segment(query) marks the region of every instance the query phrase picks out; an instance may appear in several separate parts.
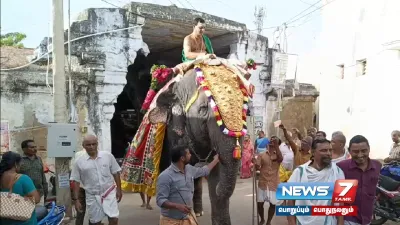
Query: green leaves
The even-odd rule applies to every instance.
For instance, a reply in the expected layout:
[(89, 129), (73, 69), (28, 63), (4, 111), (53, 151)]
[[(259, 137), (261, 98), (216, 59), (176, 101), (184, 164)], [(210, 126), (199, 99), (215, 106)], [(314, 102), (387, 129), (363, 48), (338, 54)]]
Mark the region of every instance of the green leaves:
[(26, 35), (22, 33), (16, 32), (12, 33), (8, 33), (4, 35), (1, 35), (1, 39), (0, 46), (10, 46), (20, 48), (24, 48), (24, 46), (21, 42), (26, 38)]

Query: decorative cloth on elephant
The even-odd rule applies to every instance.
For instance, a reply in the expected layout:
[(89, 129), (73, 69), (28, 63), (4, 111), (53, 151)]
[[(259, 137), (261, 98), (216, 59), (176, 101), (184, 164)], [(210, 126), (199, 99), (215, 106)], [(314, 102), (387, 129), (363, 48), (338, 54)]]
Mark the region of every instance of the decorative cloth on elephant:
[(145, 193), (149, 196), (155, 196), (156, 192), (156, 183), (159, 173), (159, 167), (163, 143), (165, 132), (166, 124), (160, 123), (152, 124), (148, 119), (146, 114), (131, 144), (128, 152), (125, 157), (122, 168), (121, 179), (121, 187), (123, 191)]
[(208, 98), (210, 105), (214, 112), (217, 122), (224, 134), (235, 137), (241, 137), (247, 133), (246, 124), (247, 105), (248, 99), (246, 93), (243, 89), (243, 86), (239, 83), (235, 77), (235, 74), (224, 66), (210, 66), (203, 64), (199, 64), (195, 69), (197, 76), (197, 81), (200, 85)]
[(142, 105), (141, 110), (142, 113), (146, 113), (154, 99), (158, 91), (160, 94), (159, 90), (166, 86), (167, 83), (171, 83), (169, 81), (173, 80), (174, 74), (174, 70), (170, 68), (168, 68), (164, 65), (159, 66), (157, 65), (153, 65), (150, 72), (152, 77), (151, 82), (150, 88), (147, 93), (144, 101)]
[(247, 71), (247, 64), (246, 62), (242, 62), (236, 59), (226, 59), (217, 57), (217, 59), (210, 59), (206, 57), (199, 57), (195, 60), (184, 62), (175, 66), (174, 70), (179, 71), (180, 74), (185, 74), (188, 70), (192, 69), (195, 65), (202, 64), (208, 64), (209, 62), (213, 62), (218, 61), (223, 64), (223, 65), (229, 69), (234, 72), (244, 86), (247, 92), (247, 93), (250, 97), (253, 95), (254, 91), (254, 85), (251, 84), (246, 77), (248, 77), (249, 78), (251, 74)]
[(122, 166), (121, 181), (121, 189), (128, 192), (136, 192), (145, 193), (149, 196), (155, 196), (156, 192), (156, 184), (159, 173), (159, 166), (161, 158), (162, 147), (165, 134), (167, 115), (165, 112), (161, 112), (159, 108), (156, 108), (156, 103), (158, 96), (168, 88), (171, 84), (180, 80), (182, 76), (178, 75), (167, 82), (152, 99), (148, 109), (131, 143), (128, 151), (126, 155)]
[[(239, 138), (247, 133), (247, 128), (246, 119), (248, 107), (247, 103), (248, 101), (247, 93), (244, 86), (237, 78), (234, 72), (227, 67), (223, 66), (212, 66), (205, 64), (198, 64), (195, 66), (195, 70), (197, 77), (197, 81), (207, 97), (218, 125), (223, 133), (229, 136), (237, 138), (236, 146), (233, 151), (233, 156), (236, 160), (241, 158), (241, 148), (239, 142)], [(198, 94), (195, 94), (186, 107), (186, 109), (197, 99)]]

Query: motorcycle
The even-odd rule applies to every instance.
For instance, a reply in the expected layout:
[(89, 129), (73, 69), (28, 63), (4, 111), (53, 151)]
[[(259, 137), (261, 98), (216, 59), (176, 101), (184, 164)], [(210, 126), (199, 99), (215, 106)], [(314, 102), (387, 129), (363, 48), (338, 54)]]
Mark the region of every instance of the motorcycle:
[(383, 225), (386, 221), (390, 220), (396, 222), (400, 222), (400, 182), (393, 179), (387, 176), (380, 175), (379, 181), (376, 192), (377, 192), (376, 196), (376, 200), (374, 206), (374, 213), (373, 218), (370, 225)]
[(36, 211), (41, 213), (37, 213), (37, 217), (38, 225), (60, 225), (64, 219), (65, 217), (65, 213), (66, 209), (65, 206), (57, 206), (54, 201), (50, 203), (49, 203), (44, 206), (42, 206), (46, 209), (44, 210), (41, 209)]

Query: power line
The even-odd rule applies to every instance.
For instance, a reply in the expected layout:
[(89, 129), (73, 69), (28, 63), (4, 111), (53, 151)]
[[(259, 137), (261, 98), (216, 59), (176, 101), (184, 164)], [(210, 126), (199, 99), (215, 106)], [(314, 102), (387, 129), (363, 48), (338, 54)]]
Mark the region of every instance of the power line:
[[(307, 23), (308, 23), (314, 19), (312, 17), (308, 17), (308, 18), (303, 21), (303, 22), (297, 25), (289, 26), (289, 28), (297, 28), (302, 26)], [(292, 32), (288, 35), (286, 36), (289, 37), (295, 33), (297, 31), (294, 31)], [(320, 11), (324, 10), (324, 8), (320, 8)]]
[[(295, 16), (283, 23), (284, 24), (288, 25), (293, 23), (307, 16), (320, 9), (321, 9), (331, 3), (335, 1), (337, 0), (333, 0), (319, 7), (312, 11), (307, 14), (303, 15), (303, 16), (298, 18), (294, 20), (293, 19), (300, 15), (312, 7), (313, 7), (317, 4), (323, 0), (321, 0), (311, 5), (307, 8), (301, 12), (299, 13)], [(279, 27), (281, 26), (275, 26), (273, 27), (267, 27), (262, 29), (270, 29)], [(298, 25), (294, 27), (297, 27), (301, 25)], [(305, 23), (301, 24), (302, 25)], [(292, 26), (287, 26), (290, 27)], [(255, 30), (250, 30), (253, 31)], [(292, 20), (294, 21), (291, 21)]]
[(196, 10), (195, 7), (191, 4), (189, 0), (184, 0), (195, 10)]
[(279, 39), (281, 35), (284, 30), (283, 28), (282, 30), (278, 28), (275, 32), (273, 33), (276, 34), (274, 33), (280, 30), (280, 33), (279, 33), (277, 38), (273, 38), (276, 40), (274, 40), (274, 44), (273, 44), (272, 48), (275, 48), (276, 44), (277, 44)]
[[(323, 0), (321, 0), (316, 3), (315, 3), (305, 10), (304, 10), (300, 13), (295, 16), (291, 19), (284, 23), (285, 29), (285, 33), (287, 25), (295, 22), (307, 16), (320, 9), (321, 9), (331, 3), (337, 0), (333, 0), (323, 5), (308, 13), (290, 22), (289, 21), (306, 11), (311, 7), (312, 7), (318, 3), (322, 1)], [(293, 27), (299, 27), (311, 21), (311, 19), (307, 20), (306, 20), (302, 23)], [(286, 36), (285, 37), (286, 38), (292, 35), (293, 33), (293, 32)], [(278, 40), (280, 36), (279, 34), (278, 38)], [(282, 33), (281, 31), (280, 35)], [(284, 34), (286, 35), (286, 33)]]
[[(262, 28), (262, 30), (273, 29), (275, 29), (279, 27), (280, 26), (272, 26), (274, 27), (270, 27)], [(259, 29), (250, 29), (252, 30), (248, 30), (251, 31), (256, 31)]]
[(311, 5), (307, 8), (296, 15), (290, 19), (286, 21), (286, 23), (290, 23), (291, 20), (302, 14), (308, 10), (322, 1), (323, 0), (319, 0), (319, 1)]
[[(78, 41), (79, 40), (90, 37), (95, 36), (121, 31), (132, 29), (145, 26), (144, 25), (138, 25), (126, 28), (115, 29), (113, 30), (86, 35), (70, 40), (70, 42)], [(25, 65), (13, 68), (4, 69), (0, 69), (0, 71), (8, 71), (20, 69), (24, 68), (39, 61), (41, 59), (45, 57), (48, 57), (46, 56), (54, 51), (52, 49), (35, 60)], [(64, 45), (69, 43), (68, 41), (64, 43)]]
[(309, 15), (318, 10), (323, 8), (324, 7), (330, 4), (331, 3), (335, 2), (337, 0), (333, 0), (329, 2), (324, 5), (321, 6), (312, 11), (307, 14), (303, 15), (303, 16), (296, 19), (292, 21), (287, 23), (288, 24), (294, 23), (295, 22), (299, 20), (300, 19), (304, 18), (304, 17)]
[(312, 5), (312, 3), (307, 2), (303, 0), (298, 0), (301, 2), (308, 5)]

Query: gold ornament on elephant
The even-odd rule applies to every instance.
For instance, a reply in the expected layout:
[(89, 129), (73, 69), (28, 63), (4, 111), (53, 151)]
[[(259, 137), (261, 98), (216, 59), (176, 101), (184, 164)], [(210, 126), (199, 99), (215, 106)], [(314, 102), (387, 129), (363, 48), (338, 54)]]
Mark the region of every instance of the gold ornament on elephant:
[(243, 127), (243, 123), (242, 114), (244, 98), (243, 94), (240, 88), (238, 79), (235, 73), (224, 66), (211, 66), (203, 64), (199, 65), (203, 72), (203, 75), (211, 92), (217, 106), (218, 104), (219, 112), (224, 123), (227, 128), (232, 131), (241, 131)]

